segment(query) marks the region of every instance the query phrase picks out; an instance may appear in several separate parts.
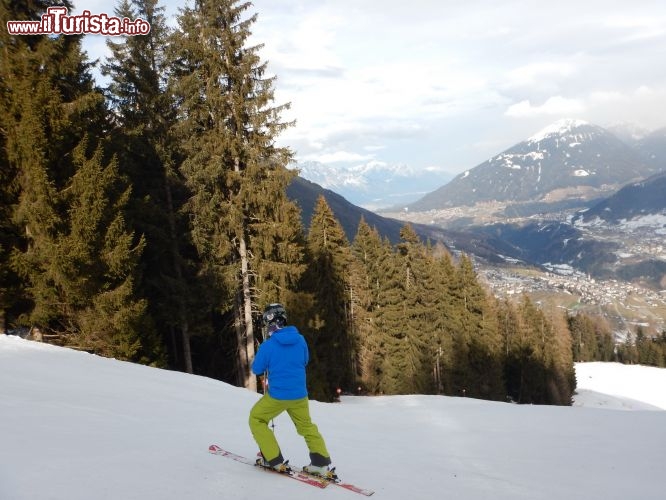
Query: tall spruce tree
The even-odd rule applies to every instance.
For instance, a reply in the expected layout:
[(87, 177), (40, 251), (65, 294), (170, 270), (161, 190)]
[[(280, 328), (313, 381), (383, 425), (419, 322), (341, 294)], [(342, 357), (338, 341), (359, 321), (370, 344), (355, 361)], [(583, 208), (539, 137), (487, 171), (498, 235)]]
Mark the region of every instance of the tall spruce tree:
[(595, 361), (612, 361), (614, 356), (614, 344), (612, 334), (610, 328), (605, 320), (601, 317), (593, 317), (583, 313), (579, 312), (568, 316), (567, 321), (570, 334), (573, 354), (573, 359), (578, 362)]
[(162, 364), (160, 347), (154, 336), (153, 326), (146, 314), (146, 301), (135, 297), (138, 264), (145, 242), (142, 238), (137, 242), (126, 227), (123, 212), (130, 192), (119, 179), (116, 160), (105, 162), (101, 146), (88, 158), (85, 153), (86, 145), (83, 141), (74, 151), (74, 158), (77, 169), (68, 186), (60, 195), (68, 208), (67, 226), (47, 248), (52, 247), (49, 256), (41, 255), (43, 278), (53, 284), (58, 292), (56, 298), (67, 298), (66, 309), (61, 309), (47, 298), (44, 302), (49, 305), (48, 320), (64, 323), (65, 332), (75, 334), (67, 342), (80, 348), (116, 358), (149, 363)]
[(477, 344), (475, 338), (481, 330), (481, 320), (483, 312), (483, 292), (477, 282), (471, 259), (467, 255), (462, 255), (456, 270), (455, 276), (451, 283), (451, 296), (455, 305), (452, 318), (454, 347), (453, 382), (454, 389), (457, 394), (468, 394), (475, 386), (474, 376), (475, 368), (472, 363), (473, 350)]
[[(288, 126), (280, 117), (288, 105), (274, 106), (274, 77), (266, 77), (266, 63), (262, 63), (258, 54), (260, 46), (249, 46), (250, 28), (257, 18), (256, 14), (244, 17), (252, 4), (235, 0), (197, 0), (192, 7), (183, 8), (178, 19), (179, 29), (175, 32), (170, 45), (170, 59), (173, 69), (170, 85), (175, 95), (178, 114), (176, 132), (184, 157), (180, 169), (192, 194), (187, 207), (191, 220), (193, 241), (212, 275), (216, 277), (226, 292), (217, 297), (217, 308), (223, 312), (231, 311), (238, 355), (237, 364), (240, 384), (256, 391), (256, 379), (248, 369), (255, 353), (255, 333), (252, 313), (257, 311), (256, 264), (252, 256), (259, 253), (260, 233), (272, 223), (283, 227), (286, 212), (278, 207), (291, 203), (286, 197), (286, 187), (292, 175), (285, 167), (291, 157), (290, 151), (275, 146), (276, 136)], [(297, 235), (292, 232), (282, 236), (286, 242)], [(284, 219), (275, 218), (278, 212)]]
[(457, 329), (454, 321), (456, 305), (453, 299), (453, 288), (458, 276), (450, 254), (443, 250), (437, 250), (438, 255), (435, 259), (433, 270), (436, 274), (439, 286), (439, 291), (434, 322), (435, 337), (430, 345), (434, 365), (433, 370), (436, 393), (453, 395), (457, 393), (453, 386), (453, 374), (455, 354), (454, 345)]
[(405, 375), (411, 379), (412, 392), (423, 393), (431, 393), (436, 392), (433, 368), (435, 364), (433, 345), (436, 341), (437, 333), (437, 303), (441, 296), (441, 292), (432, 254), (432, 248), (423, 244), (414, 230), (409, 224), (401, 229), (401, 242), (397, 245), (398, 255), (401, 259), (405, 282), (405, 302), (407, 321), (405, 326), (407, 363)]
[[(44, 106), (51, 103), (48, 93), (54, 91), (54, 68), (49, 60), (50, 55), (58, 51), (56, 44), (64, 44), (67, 40), (48, 39), (44, 36), (12, 36), (4, 28), (8, 20), (38, 20), (48, 5), (40, 1), (0, 2), (0, 9), (0, 65), (0, 275), (0, 313), (3, 332), (8, 323), (13, 326), (21, 319), (17, 315), (28, 314), (34, 305), (27, 290), (29, 284), (24, 273), (17, 273), (16, 256), (25, 251), (29, 238), (25, 221), (18, 215), (19, 205), (28, 203), (27, 198), (38, 198), (36, 191), (49, 188), (39, 181), (33, 189), (30, 185), (32, 176), (37, 180), (45, 176), (44, 163), (49, 161), (49, 147), (57, 149), (44, 140), (45, 133), (57, 132), (63, 129), (46, 109), (41, 113), (31, 109), (32, 105)], [(52, 219), (45, 206), (41, 214), (45, 225)], [(58, 59), (54, 59), (53, 63), (58, 64)], [(49, 61), (48, 67), (44, 62)]]
[(166, 90), (167, 62), (165, 53), (168, 40), (168, 32), (163, 7), (158, 7), (158, 0), (123, 0), (115, 10), (116, 17), (133, 19), (141, 16), (152, 26), (148, 35), (124, 37), (121, 41), (107, 40), (111, 55), (102, 67), (102, 73), (110, 78), (107, 92), (115, 117), (114, 139), (121, 172), (128, 177), (133, 187), (128, 209), (128, 225), (146, 238), (146, 247), (142, 257), (142, 280), (137, 284), (148, 301), (148, 307), (157, 327), (162, 333), (171, 358), (170, 365), (192, 373), (193, 369), (190, 338), (195, 329), (190, 325), (195, 324), (206, 326), (206, 322), (194, 315), (201, 310), (208, 294), (196, 289), (196, 266), (186, 259), (188, 239), (182, 208), (186, 198), (186, 191), (181, 177), (175, 167), (179, 155), (170, 136), (175, 120), (175, 112), (172, 100)]
[[(16, 176), (19, 193), (13, 216), (22, 233), (22, 243), (15, 248), (13, 261), (17, 270), (27, 283), (25, 295), (34, 304), (24, 320), (62, 342), (104, 354), (141, 361), (159, 361), (159, 353), (154, 353), (150, 325), (145, 324), (144, 304), (135, 297), (134, 283), (137, 257), (143, 245), (125, 227), (123, 214), (127, 188), (118, 173), (115, 162), (107, 155), (105, 137), (109, 127), (102, 94), (94, 88), (89, 64), (85, 59), (78, 36), (8, 36), (2, 34), (2, 82), (11, 83), (2, 89), (2, 126), (8, 162)], [(24, 4), (2, 3), (2, 17), (13, 19), (38, 19), (51, 2), (29, 2)]]
[(349, 389), (354, 380), (353, 373), (352, 353), (354, 348), (351, 334), (353, 310), (356, 305), (354, 295), (358, 291), (354, 278), (355, 270), (350, 247), (342, 227), (332, 212), (323, 195), (319, 195), (311, 220), (307, 240), (311, 264), (304, 277), (304, 287), (313, 294), (315, 301), (314, 321), (306, 328), (324, 383), (325, 394), (319, 396), (330, 400), (337, 388)]
[(359, 286), (357, 311), (354, 318), (353, 324), (357, 345), (355, 353), (356, 365), (356, 374), (363, 389), (374, 393), (379, 391), (384, 342), (382, 332), (377, 326), (376, 317), (378, 308), (379, 292), (383, 278), (383, 265), (391, 252), (390, 246), (382, 241), (378, 231), (368, 225), (362, 217), (352, 247), (352, 253), (358, 265), (359, 272), (358, 276)]
[(551, 336), (548, 343), (549, 354), (547, 358), (548, 366), (547, 393), (548, 403), (558, 405), (571, 405), (576, 383), (571, 335), (568, 328), (566, 315), (559, 309), (553, 306), (544, 309), (544, 313), (549, 324)]
[[(16, 165), (9, 162), (6, 152), (6, 132), (0, 124), (0, 334), (12, 327), (21, 311), (21, 305), (19, 299), (24, 284), (12, 268), (11, 261), (12, 251), (21, 244), (20, 230), (13, 220), (13, 212), (18, 201), (19, 185), (17, 176)], [(5, 103), (0, 89), (0, 114), (4, 113)], [(0, 87), (4, 87), (2, 76), (2, 70), (0, 70)], [(6, 123), (0, 117), (0, 123)]]
[[(555, 317), (549, 318), (545, 312), (537, 307), (527, 296), (523, 296), (515, 311), (505, 316), (504, 325), (501, 316), (499, 323), (503, 332), (512, 332), (508, 344), (505, 369), (507, 391), (510, 397), (518, 403), (537, 404), (551, 404), (566, 405), (571, 404), (571, 396), (575, 387), (575, 380), (570, 335), (564, 317)], [(516, 323), (515, 327), (508, 326), (510, 316)]]
[(433, 322), (435, 313), (434, 302), (436, 298), (427, 251), (412, 228), (407, 224), (401, 230), (401, 240), (391, 258), (387, 259), (385, 287), (380, 291), (377, 324), (384, 334), (384, 348), (386, 355), (383, 361), (380, 388), (382, 392), (390, 394), (402, 394), (432, 392), (434, 385), (432, 374), (433, 361), (430, 357), (431, 351), (429, 347), (434, 337)]

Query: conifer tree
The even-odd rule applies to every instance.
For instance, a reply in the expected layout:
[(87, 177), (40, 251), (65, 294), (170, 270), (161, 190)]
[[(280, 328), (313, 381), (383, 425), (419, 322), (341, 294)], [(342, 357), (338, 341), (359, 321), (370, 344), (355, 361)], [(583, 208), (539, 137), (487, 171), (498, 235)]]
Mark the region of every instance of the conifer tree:
[(488, 310), (489, 304), (484, 290), (478, 282), (471, 259), (467, 256), (463, 255), (458, 266), (455, 278), (452, 282), (452, 295), (455, 305), (453, 320), (455, 330), (453, 335), (455, 356), (453, 371), (453, 385), (456, 390), (472, 396), (493, 398), (502, 397), (501, 376), (502, 369), (501, 360), (501, 336), (494, 320), (496, 315)]
[(523, 296), (522, 301), (517, 310), (518, 328), (509, 345), (505, 371), (509, 396), (519, 403), (538, 404), (557, 404), (566, 405), (571, 404), (571, 396), (575, 387), (575, 381), (570, 335), (564, 319), (551, 314), (551, 319), (527, 297)]
[(532, 402), (527, 394), (526, 388), (532, 378), (536, 376), (536, 368), (537, 364), (535, 343), (531, 327), (526, 322), (525, 315), (515, 306), (509, 302), (505, 303), (506, 309), (500, 322), (503, 326), (503, 331), (506, 337), (507, 347), (505, 365), (505, 374), (508, 396), (517, 403), (527, 403)]
[(411, 348), (409, 353), (411, 359), (408, 366), (413, 366), (415, 371), (413, 378), (415, 392), (422, 393), (431, 393), (436, 392), (434, 372), (435, 363), (433, 347), (437, 340), (438, 334), (438, 316), (437, 305), (442, 297), (442, 289), (432, 253), (432, 248), (423, 244), (414, 230), (409, 224), (401, 229), (401, 241), (397, 246), (399, 255), (403, 260), (405, 267), (405, 276), (408, 287), (406, 291), (406, 304), (409, 317), (407, 333)]
[[(4, 333), (16, 320), (12, 316), (12, 310), (16, 308), (18, 297), (23, 284), (12, 268), (11, 263), (11, 256), (14, 249), (21, 244), (20, 229), (12, 218), (18, 199), (20, 187), (16, 162), (9, 162), (7, 147), (8, 143), (9, 127), (11, 123), (9, 112), (13, 107), (14, 94), (9, 90), (12, 77), (10, 52), (14, 42), (3, 28), (0, 32), (0, 47), (4, 48), (0, 56), (0, 333)], [(19, 13), (15, 10), (11, 10), (3, 2), (0, 6), (0, 25), (4, 27), (10, 18)], [(15, 315), (20, 312), (14, 311)]]
[[(3, 333), (13, 325), (21, 311), (21, 306), (19, 300), (24, 285), (11, 266), (11, 259), (12, 251), (19, 246), (21, 241), (19, 229), (12, 219), (14, 208), (18, 201), (18, 181), (14, 166), (7, 160), (5, 144), (5, 134), (0, 124), (0, 333)], [(2, 80), (0, 80), (0, 86), (2, 86)]]
[(506, 388), (503, 376), (504, 361), (503, 354), (503, 340), (499, 324), (499, 318), (497, 313), (498, 303), (494, 298), (486, 295), (483, 302), (483, 308), (479, 331), (474, 338), (470, 355), (470, 362), (473, 368), (473, 387), (469, 396), (492, 400), (504, 400), (506, 396)]
[(358, 309), (354, 319), (354, 328), (357, 341), (356, 357), (357, 363), (357, 377), (366, 390), (375, 393), (379, 391), (379, 385), (381, 377), (381, 367), (384, 356), (384, 341), (382, 331), (378, 328), (376, 318), (379, 305), (379, 295), (384, 276), (384, 265), (391, 252), (390, 246), (382, 241), (378, 231), (368, 225), (366, 221), (361, 218), (352, 247), (352, 252), (359, 268), (358, 281), (357, 305)]
[[(273, 78), (265, 76), (266, 64), (260, 61), (259, 46), (248, 46), (250, 28), (257, 18), (256, 14), (244, 17), (252, 4), (235, 0), (197, 0), (192, 7), (183, 8), (178, 20), (179, 26), (170, 43), (170, 60), (174, 68), (170, 85), (176, 97), (178, 125), (175, 130), (184, 156), (180, 169), (192, 194), (187, 207), (191, 220), (193, 241), (212, 274), (227, 292), (217, 297), (218, 311), (231, 311), (238, 353), (238, 370), (240, 384), (256, 390), (256, 379), (248, 370), (255, 353), (255, 332), (252, 314), (257, 311), (256, 270), (253, 256), (260, 249), (254, 248), (261, 240), (259, 233), (272, 223), (279, 224), (274, 215), (280, 213), (282, 226), (287, 212), (279, 207), (289, 203), (284, 192), (292, 174), (285, 169), (292, 154), (287, 149), (275, 147), (274, 140), (288, 125), (279, 118), (287, 105), (273, 106)], [(296, 233), (284, 233), (285, 243)]]
[(571, 405), (576, 384), (571, 335), (568, 328), (566, 315), (556, 308), (550, 307), (543, 311), (550, 326), (550, 338), (547, 344), (548, 354), (546, 358), (548, 375), (546, 391), (548, 404), (565, 405)]
[(661, 339), (658, 337), (653, 337), (647, 334), (645, 328), (639, 325), (636, 331), (636, 340), (635, 342), (637, 354), (637, 362), (643, 365), (661, 367), (664, 363), (664, 355), (661, 343)]
[(624, 341), (618, 348), (617, 356), (619, 361), (624, 364), (634, 364), (638, 363), (638, 352), (637, 347), (632, 336), (630, 332), (628, 332)]
[[(32, 108), (33, 105), (46, 106), (50, 103), (48, 94), (53, 91), (53, 65), (39, 65), (58, 51), (57, 44), (64, 44), (66, 40), (47, 39), (43, 36), (11, 36), (3, 27), (0, 31), (0, 129), (0, 320), (3, 332), (8, 321), (13, 324), (20, 318), (11, 317), (11, 312), (28, 314), (32, 308), (31, 298), (27, 291), (29, 285), (23, 273), (17, 273), (16, 256), (25, 251), (30, 235), (24, 219), (19, 216), (19, 204), (24, 206), (34, 200), (34, 208), (43, 207), (46, 202), (37, 204), (39, 189), (49, 189), (41, 181), (45, 175), (44, 169), (50, 155), (49, 148), (57, 149), (43, 138), (47, 131), (57, 137), (62, 128), (54, 117), (46, 110), (41, 114)], [(0, 7), (0, 24), (5, 27), (8, 20), (38, 20), (47, 7), (41, 2), (1, 2)], [(44, 216), (44, 226), (51, 218), (48, 209), (44, 207), (39, 215)], [(16, 306), (21, 303), (25, 305), (17, 311)], [(58, 65), (57, 57), (53, 62)]]
[(165, 88), (167, 71), (166, 50), (168, 35), (163, 7), (158, 7), (157, 0), (123, 0), (115, 10), (116, 17), (133, 19), (139, 17), (145, 19), (151, 26), (150, 34), (126, 37), (120, 41), (106, 40), (112, 55), (102, 67), (103, 74), (111, 78), (107, 91), (116, 118), (114, 136), (121, 172), (128, 177), (133, 187), (128, 209), (128, 225), (147, 239), (142, 261), (143, 279), (138, 284), (148, 301), (148, 308), (171, 353), (171, 365), (193, 373), (190, 337), (195, 330), (191, 323), (207, 326), (202, 317), (192, 318), (204, 306), (207, 295), (202, 289), (197, 290), (196, 265), (186, 260), (188, 237), (182, 209), (187, 194), (182, 179), (174, 166), (179, 156), (170, 135), (175, 119), (173, 103)]
[(307, 290), (312, 292), (315, 300), (315, 320), (307, 329), (311, 342), (311, 347), (321, 368), (329, 400), (337, 388), (349, 388), (353, 382), (352, 354), (354, 349), (351, 333), (353, 308), (358, 305), (354, 301), (355, 279), (356, 275), (350, 247), (342, 227), (335, 217), (322, 194), (320, 195), (315, 206), (309, 228), (307, 241), (311, 264), (304, 277), (304, 284)]
[(429, 356), (429, 346), (433, 336), (432, 306), (433, 295), (432, 284), (426, 251), (411, 226), (407, 225), (401, 229), (401, 241), (398, 245), (397, 250), (387, 261), (385, 288), (380, 291), (378, 318), (378, 327), (383, 330), (385, 341), (385, 354), (380, 387), (383, 392), (391, 394), (402, 394), (432, 392), (433, 381), (431, 374), (432, 361)]
[[(145, 361), (159, 361), (159, 351), (153, 351), (150, 326), (143, 323), (145, 305), (136, 300), (133, 284), (136, 260), (142, 246), (124, 226), (123, 215), (126, 189), (114, 163), (105, 152), (105, 136), (109, 127), (103, 96), (93, 86), (89, 63), (84, 58), (78, 36), (7, 36), (3, 34), (2, 80), (12, 85), (3, 86), (2, 103), (7, 112), (2, 114), (8, 163), (16, 174), (20, 193), (13, 218), (21, 229), (24, 241), (14, 252), (16, 269), (27, 282), (26, 292), (33, 304), (26, 321), (64, 342), (105, 354)], [(38, 19), (48, 5), (32, 2), (25, 4), (2, 4), (3, 19)]]
[(436, 393), (453, 395), (458, 393), (454, 386), (455, 340), (458, 332), (454, 319), (457, 315), (453, 292), (457, 278), (457, 273), (450, 254), (444, 250), (438, 250), (433, 267), (437, 279), (439, 291), (434, 322), (435, 336), (431, 346), (433, 362), (433, 373)]
[(568, 328), (571, 336), (572, 351), (574, 360), (579, 362), (592, 361), (612, 361), (614, 353), (614, 346), (610, 329), (605, 321), (600, 317), (592, 317), (583, 313), (578, 313), (567, 317)]
[(136, 270), (145, 242), (142, 238), (137, 243), (126, 227), (122, 211), (130, 193), (119, 181), (116, 160), (104, 163), (101, 147), (89, 158), (85, 156), (85, 141), (73, 151), (77, 170), (66, 190), (61, 194), (68, 208), (69, 216), (67, 227), (53, 243), (52, 260), (42, 254), (40, 265), (46, 263), (43, 277), (51, 282), (59, 290), (58, 297), (68, 297), (67, 310), (58, 310), (58, 304), (49, 304), (49, 314), (56, 314), (49, 320), (68, 321), (67, 330), (75, 334), (68, 342), (82, 349), (121, 359), (161, 364), (160, 347), (153, 334), (153, 328), (146, 314), (146, 301), (135, 297)]

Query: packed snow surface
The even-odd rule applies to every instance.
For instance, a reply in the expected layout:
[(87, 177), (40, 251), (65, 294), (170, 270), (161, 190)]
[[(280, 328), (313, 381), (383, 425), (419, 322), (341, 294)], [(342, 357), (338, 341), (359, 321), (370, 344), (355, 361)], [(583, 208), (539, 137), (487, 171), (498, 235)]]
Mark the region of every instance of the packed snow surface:
[[(322, 490), (207, 453), (207, 447), (213, 443), (252, 458), (257, 451), (247, 425), (247, 414), (259, 395), (208, 378), (161, 370), (0, 335), (0, 409), (3, 421), (0, 436), (0, 500), (78, 500), (101, 499), (173, 500), (268, 499), (272, 500), (351, 499), (364, 497), (334, 486)], [(312, 415), (326, 439), (341, 478), (377, 491), (372, 498), (396, 500), (410, 499), (513, 500), (522, 499), (575, 500), (640, 498), (644, 500), (664, 498), (663, 462), (666, 439), (666, 411), (651, 411), (665, 406), (666, 380), (663, 370), (594, 363), (577, 366), (582, 389), (574, 407), (528, 406), (440, 396), (346, 397), (338, 404), (311, 403)], [(285, 414), (275, 420), (275, 430), (284, 454), (294, 465), (307, 463), (307, 449)]]
[(616, 363), (580, 363), (576, 365), (577, 385), (577, 394), (574, 405), (579, 406), (608, 406), (618, 409), (655, 409), (666, 410), (666, 369), (634, 365), (624, 365)]

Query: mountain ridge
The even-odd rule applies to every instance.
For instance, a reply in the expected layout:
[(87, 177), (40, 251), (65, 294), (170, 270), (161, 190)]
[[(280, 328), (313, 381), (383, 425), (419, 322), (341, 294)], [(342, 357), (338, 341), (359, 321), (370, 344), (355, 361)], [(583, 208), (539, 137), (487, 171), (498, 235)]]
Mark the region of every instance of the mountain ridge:
[(593, 206), (589, 209), (581, 212), (575, 216), (573, 220), (574, 224), (583, 224), (597, 218), (609, 223), (615, 224), (643, 216), (666, 214), (666, 173), (659, 173), (644, 180), (626, 185), (612, 195)]
[[(301, 210), (301, 220), (306, 230), (309, 226), (317, 199), (320, 195), (324, 196), (329, 206), (340, 223), (349, 241), (353, 241), (357, 231), (359, 222), (362, 218), (372, 227), (376, 228), (380, 235), (395, 244), (400, 241), (400, 231), (408, 222), (379, 215), (369, 210), (355, 205), (339, 194), (297, 175), (287, 189), (287, 196), (298, 205)], [(423, 240), (442, 241), (444, 237), (444, 231), (437, 227), (414, 223), (409, 223)]]
[(656, 173), (660, 169), (651, 163), (636, 149), (601, 127), (578, 120), (561, 120), (471, 169), (460, 174), (451, 181), (408, 206), (410, 211), (423, 211), (443, 209), (458, 206), (472, 206), (479, 203), (495, 201), (514, 204), (540, 202), (551, 203), (569, 199), (577, 201), (582, 206), (589, 200), (611, 194), (625, 184), (645, 178)]

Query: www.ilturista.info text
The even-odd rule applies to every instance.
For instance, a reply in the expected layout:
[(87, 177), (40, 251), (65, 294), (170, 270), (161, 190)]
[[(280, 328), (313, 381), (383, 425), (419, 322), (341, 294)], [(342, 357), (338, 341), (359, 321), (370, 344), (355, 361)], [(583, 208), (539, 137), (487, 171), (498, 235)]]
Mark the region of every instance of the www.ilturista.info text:
[(46, 12), (39, 21), (7, 21), (7, 30), (10, 35), (18, 35), (63, 34), (67, 35), (88, 34), (95, 34), (109, 36), (126, 36), (145, 35), (149, 33), (151, 28), (150, 23), (140, 18), (133, 20), (126, 18), (111, 17), (106, 14), (92, 14), (86, 9), (79, 15), (68, 15), (68, 10), (65, 6), (48, 7)]

